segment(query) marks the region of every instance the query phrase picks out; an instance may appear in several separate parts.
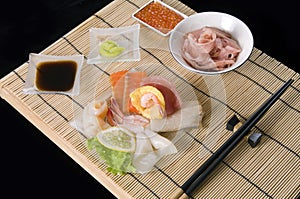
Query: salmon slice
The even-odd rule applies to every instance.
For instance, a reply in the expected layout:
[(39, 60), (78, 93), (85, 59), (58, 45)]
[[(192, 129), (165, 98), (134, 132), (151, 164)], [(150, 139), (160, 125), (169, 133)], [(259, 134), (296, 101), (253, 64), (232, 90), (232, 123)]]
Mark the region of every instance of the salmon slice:
[(115, 99), (117, 103), (121, 109), (122, 111), (123, 103), (124, 88), (125, 82), (125, 77), (128, 70), (121, 70), (123, 71), (118, 71), (110, 75), (110, 80), (112, 88), (112, 97), (115, 98)]
[(141, 82), (143, 78), (147, 76), (146, 72), (136, 71), (123, 70), (111, 74), (110, 76), (110, 80), (112, 87), (112, 96), (114, 97), (118, 104), (121, 110), (124, 114), (128, 114), (129, 113), (130, 99), (129, 94), (138, 87), (140, 86), (140, 82)]
[(143, 78), (147, 76), (146, 72), (139, 72), (135, 71), (133, 72), (131, 71), (127, 73), (125, 77), (124, 93), (123, 100), (123, 105), (122, 109), (123, 113), (129, 113), (130, 103), (130, 93), (134, 91), (136, 88), (140, 87), (140, 84)]
[(117, 84), (120, 79), (124, 78), (125, 74), (129, 71), (127, 70), (121, 70), (123, 71), (118, 71), (114, 73), (113, 72), (110, 76), (110, 82), (112, 87), (113, 87)]

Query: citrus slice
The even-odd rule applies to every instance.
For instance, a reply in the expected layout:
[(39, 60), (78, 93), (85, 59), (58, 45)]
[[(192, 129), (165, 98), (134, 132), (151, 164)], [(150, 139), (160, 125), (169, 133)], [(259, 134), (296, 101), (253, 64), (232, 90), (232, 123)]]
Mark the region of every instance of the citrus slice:
[(135, 149), (135, 134), (126, 129), (121, 127), (111, 127), (102, 131), (97, 134), (97, 138), (100, 143), (106, 147), (110, 149), (125, 152), (133, 152)]

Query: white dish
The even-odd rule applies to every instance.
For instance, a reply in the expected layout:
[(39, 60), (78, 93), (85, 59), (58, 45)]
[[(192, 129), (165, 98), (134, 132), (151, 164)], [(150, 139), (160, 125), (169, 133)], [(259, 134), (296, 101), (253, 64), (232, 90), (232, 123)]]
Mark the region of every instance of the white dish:
[[(90, 40), (90, 51), (88, 55), (87, 62), (89, 64), (96, 64), (115, 61), (115, 62), (130, 61), (140, 61), (140, 56), (139, 47), (139, 39), (140, 27), (139, 23), (134, 25), (121, 27), (111, 28), (89, 28)], [(122, 56), (108, 57), (102, 56), (99, 52), (101, 43), (106, 42), (104, 41), (111, 40), (115, 42), (119, 45), (125, 49), (121, 54), (125, 54), (127, 56)], [(134, 54), (130, 54), (126, 52), (134, 52)]]
[[(84, 55), (79, 54), (73, 55), (65, 55), (63, 56), (31, 53), (29, 55), (29, 61), (28, 72), (23, 90), (25, 94), (58, 94), (75, 95), (79, 95), (80, 91), (80, 83), (81, 71), (83, 67), (84, 59)], [(42, 79), (41, 83), (47, 86), (42, 89), (37, 87), (37, 79)], [(70, 71), (70, 63), (66, 65), (64, 62), (68, 62), (75, 63), (75, 71)], [(66, 83), (71, 85), (70, 90), (64, 90)], [(39, 66), (44, 63), (49, 63), (40, 68)], [(55, 69), (48, 70), (52, 67)], [(63, 63), (59, 63), (62, 61)], [(60, 82), (59, 84), (56, 82)]]
[[(197, 73), (209, 75), (219, 74), (227, 72), (232, 70), (240, 66), (247, 60), (251, 53), (253, 48), (253, 37), (251, 32), (247, 25), (239, 19), (231, 15), (225, 13), (215, 12), (202, 12), (190, 16), (179, 23), (172, 32), (169, 41), (169, 47), (171, 52), (174, 57), (182, 66), (191, 71)], [(184, 34), (199, 29), (206, 26), (214, 27), (229, 33), (230, 33), (234, 39), (238, 42), (242, 50), (238, 56), (236, 62), (232, 66), (220, 71), (211, 72), (199, 70), (192, 67), (182, 58), (181, 54), (181, 50), (184, 40)]]
[[(100, 68), (93, 65), (86, 65), (84, 72), (84, 79), (81, 81), (82, 91), (79, 95), (73, 97), (73, 119), (70, 124), (81, 133), (84, 140), (94, 136), (90, 130), (97, 129), (97, 125), (93, 125), (93, 122), (86, 117), (87, 113), (91, 113), (88, 111), (84, 112), (84, 110), (91, 110), (92, 109), (84, 109), (87, 107), (94, 107), (89, 104), (98, 101), (110, 100), (112, 95), (112, 89), (110, 77), (110, 74), (120, 71), (126, 70), (139, 71), (146, 71), (147, 77), (154, 76), (159, 76), (167, 78), (170, 82), (174, 83), (175, 86), (183, 103), (183, 106), (194, 105), (193, 108), (185, 109), (179, 109), (178, 114), (187, 115), (185, 111), (188, 111), (190, 117), (173, 117), (178, 119), (175, 124), (169, 125), (173, 128), (178, 128), (178, 130), (166, 131), (162, 131), (161, 135), (169, 140), (176, 145), (178, 152), (185, 150), (190, 146), (189, 142), (193, 140), (187, 138), (190, 136), (183, 136), (185, 132), (193, 128), (200, 128), (201, 126), (203, 114), (197, 96), (193, 87), (182, 78), (172, 71), (169, 66), (157, 62), (156, 57), (146, 53), (142, 53), (141, 61), (135, 63), (123, 64), (119, 64), (113, 61), (110, 63), (105, 63)], [(169, 154), (168, 158), (159, 159), (157, 163), (155, 161), (155, 166), (162, 168), (171, 164), (177, 156)], [(150, 154), (154, 164), (155, 157), (160, 152), (145, 151), (144, 155)], [(152, 164), (147, 164), (147, 168), (151, 166), (148, 171), (134, 171), (140, 173), (144, 173), (155, 169)], [(194, 121), (195, 126), (187, 128), (186, 123), (187, 119), (189, 122)], [(164, 119), (160, 121), (163, 126), (174, 122), (168, 122)], [(136, 140), (146, 142), (145, 137), (138, 137), (137, 135)], [(83, 121), (91, 121), (90, 125), (83, 124)], [(153, 48), (143, 47), (148, 51)], [(180, 145), (181, 141), (185, 143), (185, 145)], [(120, 58), (127, 55), (123, 53)], [(122, 80), (120, 80), (120, 87), (121, 89)], [(161, 130), (155, 129), (158, 133)], [(167, 48), (165, 52), (169, 52)], [(132, 52), (126, 52), (131, 54)], [(193, 118), (190, 120), (187, 118)], [(85, 129), (89, 129), (86, 132)]]

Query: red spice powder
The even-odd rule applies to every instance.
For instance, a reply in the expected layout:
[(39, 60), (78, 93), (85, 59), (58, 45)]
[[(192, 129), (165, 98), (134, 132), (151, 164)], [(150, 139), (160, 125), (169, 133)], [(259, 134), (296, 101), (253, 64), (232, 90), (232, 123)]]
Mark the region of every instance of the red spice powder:
[(183, 17), (174, 11), (162, 5), (161, 3), (157, 2), (151, 2), (133, 16), (148, 24), (154, 28), (165, 34), (172, 30), (182, 19), (183, 21)]

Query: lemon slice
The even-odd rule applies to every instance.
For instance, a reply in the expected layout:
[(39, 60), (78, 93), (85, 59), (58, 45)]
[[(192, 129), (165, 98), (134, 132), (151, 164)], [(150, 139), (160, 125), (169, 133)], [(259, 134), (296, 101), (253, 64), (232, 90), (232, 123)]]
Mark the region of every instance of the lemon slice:
[(135, 134), (126, 129), (121, 127), (111, 127), (109, 128), (104, 130), (98, 133), (97, 136), (98, 141), (103, 145), (108, 148), (111, 149), (124, 152), (133, 152), (135, 149), (135, 144), (136, 146), (135, 139)]

